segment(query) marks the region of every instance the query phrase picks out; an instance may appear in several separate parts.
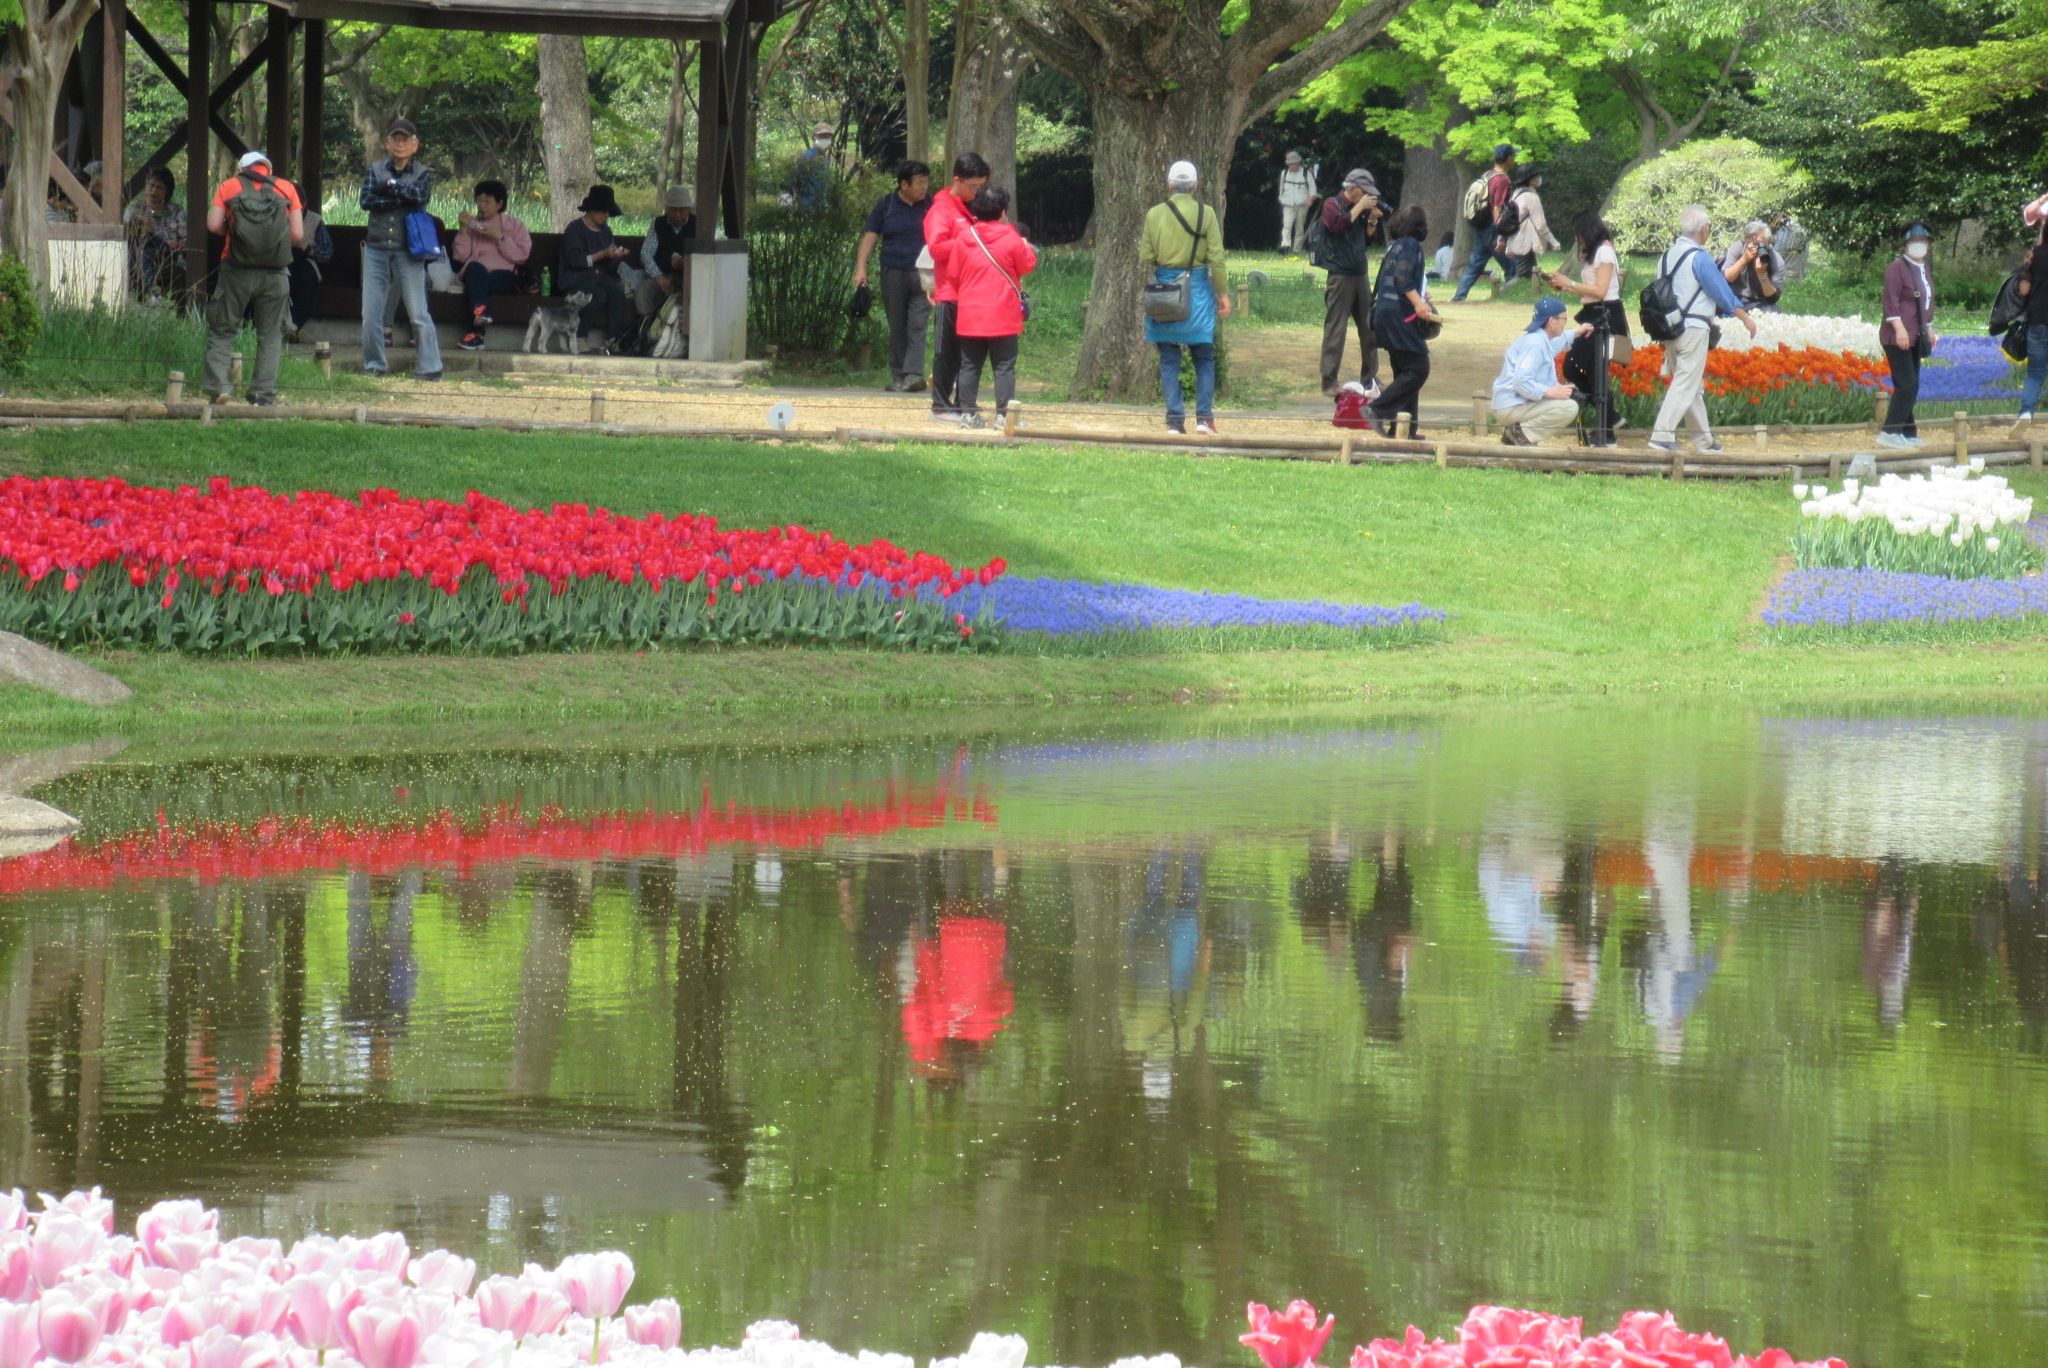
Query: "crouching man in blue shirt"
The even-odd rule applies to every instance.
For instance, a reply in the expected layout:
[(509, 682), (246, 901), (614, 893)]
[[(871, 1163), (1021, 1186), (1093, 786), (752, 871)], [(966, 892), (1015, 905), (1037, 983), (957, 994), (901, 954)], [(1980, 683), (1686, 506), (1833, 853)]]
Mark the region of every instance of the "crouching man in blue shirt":
[(1513, 446), (1537, 446), (1576, 422), (1578, 411), (1574, 385), (1558, 382), (1556, 358), (1568, 349), (1575, 338), (1591, 335), (1591, 323), (1570, 329), (1565, 302), (1554, 296), (1546, 296), (1537, 301), (1532, 320), (1522, 336), (1507, 348), (1503, 367), (1493, 386), (1491, 407), (1504, 423), (1502, 443)]

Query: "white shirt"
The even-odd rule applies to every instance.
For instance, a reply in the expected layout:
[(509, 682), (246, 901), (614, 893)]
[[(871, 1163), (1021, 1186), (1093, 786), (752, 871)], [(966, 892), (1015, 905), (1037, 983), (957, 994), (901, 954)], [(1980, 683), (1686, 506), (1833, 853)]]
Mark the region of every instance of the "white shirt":
[(1596, 250), (1591, 262), (1582, 269), (1581, 284), (1591, 285), (1595, 283), (1599, 265), (1610, 264), (1614, 267), (1603, 299), (1607, 301), (1619, 301), (1621, 297), (1621, 285), (1622, 273), (1618, 256), (1610, 240), (1601, 244)]
[(1283, 170), (1279, 184), (1279, 201), (1283, 206), (1293, 208), (1308, 204), (1315, 198), (1314, 179), (1306, 167), (1288, 167)]

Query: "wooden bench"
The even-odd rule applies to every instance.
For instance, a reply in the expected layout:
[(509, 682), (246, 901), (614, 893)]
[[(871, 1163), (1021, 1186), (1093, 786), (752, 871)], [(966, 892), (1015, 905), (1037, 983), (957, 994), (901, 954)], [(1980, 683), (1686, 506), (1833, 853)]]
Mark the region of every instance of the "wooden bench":
[[(314, 300), (315, 319), (359, 319), (361, 315), (361, 253), (366, 230), (360, 226), (328, 226), (335, 254), (321, 266), (322, 282)], [(543, 297), (537, 294), (493, 295), (489, 308), (496, 325), (523, 329)], [(428, 291), (429, 313), (436, 323), (467, 327), (471, 311), (463, 292)], [(534, 232), (530, 265), (537, 276), (544, 267), (558, 272), (562, 234)], [(615, 241), (632, 252), (626, 264), (637, 265), (643, 237), (618, 235)], [(398, 317), (404, 321), (402, 302)]]

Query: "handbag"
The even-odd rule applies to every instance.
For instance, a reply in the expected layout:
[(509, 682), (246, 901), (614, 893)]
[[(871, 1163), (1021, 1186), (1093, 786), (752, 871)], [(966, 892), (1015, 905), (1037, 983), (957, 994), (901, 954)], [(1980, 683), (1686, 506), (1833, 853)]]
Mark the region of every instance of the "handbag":
[(1201, 232), (1205, 206), (1198, 204), (1196, 225), (1192, 228), (1169, 200), (1166, 206), (1183, 228), (1192, 234), (1188, 263), (1182, 275), (1169, 282), (1152, 281), (1144, 285), (1144, 308), (1147, 319), (1161, 323), (1174, 323), (1187, 321), (1192, 309), (1191, 277), (1202, 245)]
[(1017, 279), (1011, 276), (993, 256), (986, 244), (979, 236), (978, 231), (970, 223), (969, 232), (990, 262), (1011, 286), (1018, 297), (1023, 321), (1028, 322), (1031, 315), (1031, 302), (1028, 292), (1023, 289)]
[(922, 247), (914, 263), (919, 277), (922, 288), (928, 296), (936, 291), (936, 263), (929, 245)]
[(2006, 329), (2000, 343), (2000, 350), (2007, 359), (2015, 365), (2023, 363), (2028, 359), (2027, 325), (2023, 319), (2014, 322)]
[(1425, 341), (1435, 341), (1442, 333), (1442, 323), (1440, 319), (1421, 320), (1420, 314), (1410, 314), (1406, 321), (1414, 325), (1420, 337)]
[(408, 254), (413, 260), (424, 262), (440, 260), (443, 255), (439, 235), (439, 225), (431, 214), (423, 209), (415, 209), (405, 216), (405, 226)]
[(872, 291), (868, 285), (863, 284), (855, 288), (847, 306), (847, 315), (854, 320), (861, 320), (867, 318), (872, 309)]

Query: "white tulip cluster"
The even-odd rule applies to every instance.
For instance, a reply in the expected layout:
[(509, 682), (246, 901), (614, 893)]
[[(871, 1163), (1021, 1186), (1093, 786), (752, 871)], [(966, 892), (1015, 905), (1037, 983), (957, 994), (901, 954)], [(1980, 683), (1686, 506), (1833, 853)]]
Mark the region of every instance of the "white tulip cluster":
[(1777, 313), (1761, 313), (1754, 316), (1758, 333), (1752, 340), (1745, 330), (1737, 327), (1724, 328), (1720, 348), (1730, 350), (1773, 349), (1781, 345), (1796, 349), (1811, 347), (1837, 352), (1846, 351), (1872, 357), (1883, 354), (1877, 325), (1852, 316), (1839, 317)]
[(1874, 484), (1849, 479), (1832, 493), (1826, 485), (1793, 485), (1803, 519), (1794, 547), (1801, 566), (1865, 567), (1964, 577), (2020, 574), (2040, 567), (2040, 552), (2022, 531), (2033, 515), (2032, 499), (2018, 497), (2004, 478), (1985, 474), (1981, 457), (1963, 466), (1936, 466), (1924, 475), (1885, 474)]

